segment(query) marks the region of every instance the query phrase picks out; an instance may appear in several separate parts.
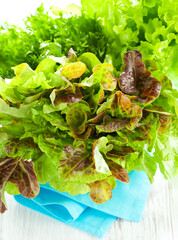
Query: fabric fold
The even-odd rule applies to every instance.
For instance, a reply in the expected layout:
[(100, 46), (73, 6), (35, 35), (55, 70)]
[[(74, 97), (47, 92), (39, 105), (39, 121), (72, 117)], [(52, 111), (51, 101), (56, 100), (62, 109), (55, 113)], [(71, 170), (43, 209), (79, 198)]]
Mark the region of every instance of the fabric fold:
[(54, 189), (50, 188), (51, 189), (44, 188), (41, 184), (39, 195), (35, 198), (32, 200), (36, 203), (42, 206), (48, 211), (52, 213), (53, 215), (57, 215), (57, 218), (62, 219), (60, 220), (71, 221), (77, 219), (80, 215), (87, 207), (87, 206), (77, 202), (67, 197), (62, 195), (58, 192), (54, 191)]
[[(141, 220), (145, 205), (147, 199), (150, 191), (151, 185), (149, 180), (145, 172), (139, 171), (140, 172), (133, 171), (129, 174), (130, 182), (127, 184), (117, 181), (117, 187), (113, 191), (113, 195), (110, 200), (103, 204), (96, 204), (90, 199), (89, 194), (81, 195), (81, 194), (74, 196), (64, 192), (60, 192), (60, 194), (87, 206), (101, 211), (123, 219), (131, 221), (140, 222)], [(59, 192), (55, 189), (51, 188), (49, 184), (45, 184), (42, 188), (52, 189), (57, 192)]]
[(151, 185), (148, 178), (144, 172), (138, 172), (133, 171), (129, 174), (130, 182), (126, 184), (117, 181), (117, 187), (113, 191), (113, 195), (112, 199), (107, 202), (103, 204), (97, 204), (91, 201), (88, 194), (83, 195), (79, 194), (80, 195), (73, 196), (67, 193), (63, 193), (58, 191), (54, 189), (48, 184), (40, 185), (40, 193), (36, 198), (32, 199), (27, 199), (20, 195), (14, 196), (16, 201), (24, 206), (39, 212), (56, 219), (69, 225), (77, 228), (81, 230), (94, 235), (101, 238), (105, 235), (117, 217), (127, 220), (131, 221), (140, 222), (142, 217), (145, 205), (150, 191)]
[(86, 208), (86, 210), (74, 221), (65, 221), (64, 219), (58, 218), (58, 210), (56, 210), (56, 214), (55, 215), (50, 211), (46, 210), (48, 209), (42, 205), (39, 204), (32, 199), (27, 199), (25, 198), (21, 195), (16, 195), (18, 196), (14, 196), (15, 200), (20, 204), (35, 211), (39, 212), (47, 216), (51, 217), (64, 223), (66, 223), (70, 226), (74, 227), (78, 229), (86, 232), (90, 234), (94, 235), (99, 238), (103, 238), (104, 236), (108, 231), (111, 226), (117, 218), (113, 216), (97, 210), (90, 208)]

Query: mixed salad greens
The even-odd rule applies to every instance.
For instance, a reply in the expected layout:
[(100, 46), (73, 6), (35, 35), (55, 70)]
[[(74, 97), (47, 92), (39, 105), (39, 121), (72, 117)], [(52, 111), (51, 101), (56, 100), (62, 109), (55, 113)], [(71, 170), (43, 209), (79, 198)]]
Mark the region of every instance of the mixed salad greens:
[[(106, 1), (98, 0), (81, 0), (83, 11), (93, 18), (100, 19), (100, 20), (104, 26), (104, 33), (108, 40), (108, 45), (107, 54), (112, 60), (113, 66), (119, 70), (123, 63), (123, 56), (128, 50), (137, 49), (142, 53), (143, 59), (148, 61), (148, 65), (153, 69), (155, 61), (159, 70), (170, 77), (174, 81), (178, 80), (178, 63), (177, 59), (178, 51), (178, 34), (177, 36), (178, 28), (178, 0), (104, 0)], [(176, 86), (178, 87), (177, 81)]]
[[(103, 32), (101, 24), (97, 20), (90, 18), (87, 14), (83, 13), (79, 16), (75, 15), (70, 15), (66, 18), (62, 12), (58, 12), (58, 16), (56, 16), (44, 11), (43, 4), (37, 10), (35, 15), (28, 17), (24, 24), (24, 27), (9, 26), (8, 24), (3, 24), (0, 28), (0, 76), (4, 78), (10, 78), (15, 76), (11, 67), (24, 62), (28, 63), (34, 70), (40, 62), (49, 55), (58, 56), (67, 55), (69, 49), (72, 48), (79, 54), (86, 52), (92, 52), (103, 62), (105, 58), (107, 47), (107, 39)], [(52, 11), (56, 13), (54, 6)]]
[[(171, 76), (176, 76), (177, 64), (175, 60), (177, 45), (176, 1), (155, 1), (138, 1), (134, 6), (132, 2), (127, 0), (117, 1), (104, 1), (103, 6), (99, 1), (88, 1), (82, 0), (81, 16), (64, 17), (62, 12), (57, 8), (53, 8), (53, 12), (59, 16), (53, 17), (45, 13), (42, 5), (37, 11), (36, 15), (28, 18), (25, 29), (9, 26), (0, 32), (0, 67), (1, 71), (0, 86), (0, 212), (4, 213), (7, 208), (4, 193), (15, 194), (21, 194), (28, 198), (32, 198), (39, 194), (39, 184), (48, 183), (57, 190), (67, 192), (73, 195), (89, 193), (92, 200), (97, 203), (104, 203), (112, 197), (112, 190), (116, 185), (116, 179), (128, 184), (129, 180), (128, 173), (133, 170), (146, 172), (152, 183), (158, 166), (166, 179), (174, 177), (178, 172), (178, 93), (165, 73)], [(154, 19), (154, 25), (149, 22)], [(133, 14), (136, 9), (138, 14)], [(10, 66), (14, 74), (10, 71)]]
[[(27, 63), (23, 63), (13, 68), (16, 76), (8, 81), (0, 80), (0, 124), (1, 140), (0, 165), (1, 213), (6, 210), (4, 199), (4, 191), (16, 194), (20, 192), (23, 196), (30, 198), (37, 196), (39, 189), (38, 183), (48, 183), (59, 191), (66, 191), (72, 194), (86, 193), (90, 192), (91, 199), (97, 203), (102, 203), (112, 198), (112, 190), (116, 185), (116, 179), (125, 183), (129, 182), (128, 172), (132, 170), (144, 170), (152, 182), (158, 163), (162, 173), (166, 178), (174, 176), (178, 170), (178, 157), (176, 144), (178, 139), (177, 102), (178, 98), (173, 97), (177, 92), (172, 88), (170, 80), (165, 76), (159, 81), (151, 75), (150, 71), (146, 69), (142, 61), (142, 56), (138, 50), (129, 51), (124, 56), (125, 67), (123, 73), (117, 78), (112, 65), (105, 62), (101, 64), (99, 60), (93, 53), (84, 53), (78, 59), (74, 51), (70, 49), (67, 57), (52, 57), (44, 59), (34, 71)], [(155, 146), (154, 156), (149, 156)]]

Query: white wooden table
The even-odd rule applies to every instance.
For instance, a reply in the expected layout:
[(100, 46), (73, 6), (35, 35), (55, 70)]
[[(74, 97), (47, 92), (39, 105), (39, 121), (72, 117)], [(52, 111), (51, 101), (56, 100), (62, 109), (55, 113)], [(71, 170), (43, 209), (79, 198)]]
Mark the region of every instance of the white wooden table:
[[(136, 223), (125, 221), (118, 219), (111, 228), (110, 230), (103, 240), (178, 240), (178, 177), (175, 178), (169, 181), (164, 181), (158, 174), (152, 188), (144, 213), (143, 219), (141, 223)], [(25, 208), (17, 204), (12, 196), (7, 196), (7, 201), (9, 209), (5, 214), (0, 216), (0, 240), (95, 240), (97, 238), (48, 217)]]

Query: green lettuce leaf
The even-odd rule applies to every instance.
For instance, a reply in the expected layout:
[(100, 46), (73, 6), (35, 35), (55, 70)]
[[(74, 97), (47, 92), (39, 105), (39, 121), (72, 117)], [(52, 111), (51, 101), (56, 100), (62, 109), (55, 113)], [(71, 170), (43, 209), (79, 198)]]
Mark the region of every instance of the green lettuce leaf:
[(58, 159), (54, 158), (48, 158), (46, 154), (42, 154), (34, 163), (35, 163), (35, 171), (37, 175), (38, 181), (40, 184), (44, 184), (48, 182), (55, 176), (56, 176), (58, 167)]
[[(154, 156), (157, 161), (158, 162), (161, 173), (163, 174), (166, 179), (170, 178), (178, 174), (178, 155), (177, 151), (178, 137), (178, 121), (176, 118), (169, 127), (168, 131), (167, 131), (163, 134), (161, 134), (157, 135), (157, 140), (155, 145), (155, 149)], [(168, 148), (166, 147), (169, 146)]]
[(49, 182), (51, 187), (52, 187), (61, 192), (67, 192), (72, 195), (84, 194), (88, 193), (90, 189), (89, 190), (89, 186), (84, 183), (76, 183), (63, 181), (59, 176), (60, 175), (55, 175), (53, 179)]
[(82, 54), (79, 58), (80, 61), (84, 63), (87, 67), (87, 68), (90, 72), (91, 74), (92, 72), (92, 70), (96, 65), (101, 64), (101, 63), (97, 57), (96, 56), (96, 55), (91, 52), (86, 52)]
[(102, 155), (103, 154), (105, 154), (112, 149), (113, 146), (110, 144), (111, 145), (107, 145), (108, 141), (109, 140), (105, 137), (101, 137), (103, 138), (99, 138), (96, 142), (95, 140), (92, 150), (93, 157), (95, 164), (96, 171), (103, 173), (110, 174), (110, 172), (109, 168), (104, 159)]
[(155, 0), (151, 1), (128, 1), (124, 0), (116, 1), (109, 0), (102, 2), (101, 0), (93, 1), (82, 0), (81, 2), (83, 11), (94, 19), (102, 20), (101, 23), (104, 28), (104, 34), (108, 39), (107, 58), (109, 58), (116, 69), (120, 70), (123, 63), (123, 57), (126, 51), (138, 49), (141, 53), (142, 52), (144, 60), (156, 61), (157, 67), (165, 74), (170, 76), (176, 85), (177, 77), (177, 63), (176, 59), (177, 51), (177, 45), (178, 41), (177, 34), (178, 29), (177, 24), (177, 14), (178, 6), (176, 0), (170, 1), (165, 0), (159, 1)]
[(10, 183), (12, 182), (7, 182), (5, 188), (5, 192), (6, 192), (11, 195), (19, 195), (20, 193), (18, 189), (15, 185), (16, 184)]
[(53, 60), (49, 58), (45, 58), (47, 59), (42, 60), (39, 64), (35, 70), (36, 74), (37, 73), (43, 72), (46, 78), (47, 78), (49, 74), (54, 73), (55, 71), (56, 62)]

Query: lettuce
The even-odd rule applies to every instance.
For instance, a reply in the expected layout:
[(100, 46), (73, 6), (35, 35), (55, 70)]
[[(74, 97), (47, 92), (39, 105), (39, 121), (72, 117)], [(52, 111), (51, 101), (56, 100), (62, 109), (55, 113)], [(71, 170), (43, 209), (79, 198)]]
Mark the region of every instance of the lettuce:
[(85, 0), (81, 0), (82, 7), (82, 11), (90, 16), (91, 18), (100, 20), (102, 25), (104, 28), (104, 34), (108, 39), (107, 58), (112, 60), (112, 63), (116, 69), (120, 71), (120, 69), (123, 64), (123, 57), (125, 52), (136, 49), (142, 53), (144, 61), (147, 62), (147, 66), (153, 66), (156, 61), (158, 69), (172, 79), (177, 87), (178, 73), (178, 67), (176, 59), (178, 51), (178, 34), (177, 36), (178, 28), (177, 20), (178, 4), (177, 0), (139, 0), (135, 1), (127, 0), (107, 0), (103, 2), (102, 0), (93, 0), (89, 1)]
[(60, 57), (68, 54), (68, 50), (72, 47), (79, 55), (86, 52), (92, 52), (102, 61), (104, 60), (107, 47), (107, 38), (103, 33), (103, 29), (97, 20), (90, 18), (85, 14), (80, 14), (80, 16), (69, 14), (68, 18), (65, 17), (61, 11), (55, 12), (53, 7), (49, 12), (45, 12), (42, 4), (36, 11), (35, 15), (31, 15), (25, 20), (23, 29), (17, 26), (10, 26), (6, 24), (0, 26), (0, 75), (4, 78), (12, 78), (14, 75), (11, 67), (15, 66), (23, 62), (28, 63), (31, 68), (35, 69), (40, 62), (48, 56)]
[(130, 94), (134, 94), (138, 92), (138, 99), (141, 103), (148, 104), (153, 101), (159, 96), (161, 89), (161, 84), (158, 80), (151, 76), (151, 72), (145, 69), (145, 65), (142, 62), (142, 56), (138, 50), (134, 50), (132, 51), (128, 51), (124, 56), (124, 63), (126, 67), (125, 67), (124, 71), (120, 76), (119, 81), (119, 85), (121, 89), (124, 93)]
[[(177, 150), (178, 140), (178, 120), (176, 119), (171, 123), (169, 128), (168, 129), (165, 133), (166, 134), (160, 134), (158, 135), (156, 140), (155, 147), (154, 158), (157, 159), (161, 173), (163, 174), (166, 179), (168, 179), (178, 174), (178, 154)], [(166, 147), (169, 146), (169, 148)]]
[(7, 157), (1, 158), (0, 159), (0, 172), (1, 176), (0, 181), (0, 212), (3, 213), (7, 210), (6, 208), (6, 204), (4, 198), (4, 192), (6, 189), (6, 184), (10, 182), (11, 183), (12, 183), (18, 188), (20, 193), (25, 197), (30, 198), (34, 198), (39, 192), (40, 187), (39, 189), (38, 181), (36, 175), (34, 171), (34, 167), (32, 162), (26, 161), (19, 157), (15, 158), (6, 156)]
[(36, 68), (32, 69), (26, 62), (14, 67), (15, 76), (7, 82), (1, 78), (0, 85), (0, 174), (0, 210), (2, 214), (7, 208), (4, 197), (4, 191), (13, 194), (21, 194), (28, 198), (35, 197), (39, 191), (39, 183), (48, 183), (57, 190), (68, 192), (72, 194), (84, 194), (88, 192), (92, 200), (97, 203), (104, 203), (112, 197), (112, 190), (116, 185), (116, 180), (126, 183), (130, 182), (128, 172), (135, 170), (145, 171), (152, 183), (158, 165), (165, 178), (169, 178), (178, 174), (177, 128), (178, 124), (177, 111), (178, 92), (172, 86), (171, 82), (164, 74), (160, 77), (160, 71), (157, 78), (151, 74), (155, 72), (147, 70), (143, 62), (141, 53), (137, 50), (128, 51), (124, 56), (123, 72), (119, 77), (112, 64), (106, 62), (101, 63), (94, 54), (87, 52), (78, 57), (74, 50), (70, 49), (67, 56), (60, 58), (51, 57), (43, 59)]

